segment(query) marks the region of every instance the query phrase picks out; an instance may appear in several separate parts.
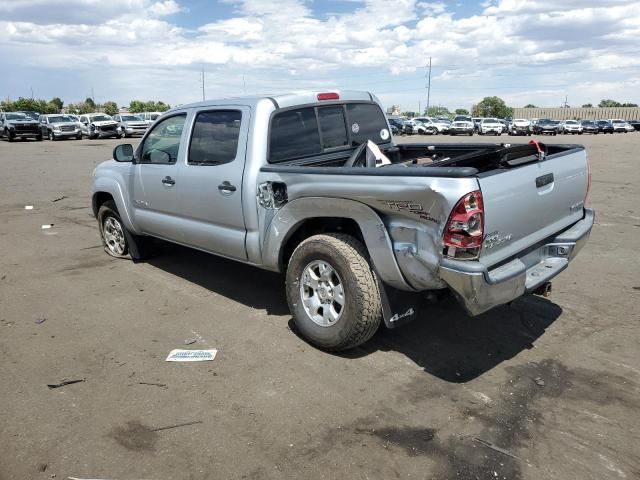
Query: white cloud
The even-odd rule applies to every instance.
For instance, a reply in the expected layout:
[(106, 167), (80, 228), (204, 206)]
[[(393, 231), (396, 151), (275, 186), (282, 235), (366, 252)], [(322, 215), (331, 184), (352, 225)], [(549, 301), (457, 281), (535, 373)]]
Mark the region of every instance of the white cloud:
[[(640, 3), (630, 0), (608, 0), (606, 4), (589, 0), (539, 1), (501, 0), (486, 3), (481, 14), (463, 17), (449, 10), (444, 2), (369, 0), (353, 3), (352, 13), (320, 15), (313, 10), (314, 4), (304, 0), (224, 0), (232, 6), (232, 17), (186, 29), (178, 26), (175, 19), (188, 13), (183, 0), (66, 0), (67, 9), (58, 11), (42, 8), (50, 0), (0, 0), (0, 62), (7, 66), (51, 73), (64, 69), (83, 74), (74, 76), (101, 84), (121, 101), (146, 95), (148, 85), (167, 90), (166, 100), (183, 102), (192, 99), (198, 83), (197, 71), (204, 64), (216, 95), (242, 94), (242, 76), (246, 77), (249, 91), (281, 90), (325, 85), (364, 88), (383, 93), (382, 98), (399, 104), (399, 99), (424, 97), (424, 65), (431, 56), (434, 67), (432, 98), (465, 107), (485, 94), (498, 94), (515, 100), (526, 94), (544, 100), (548, 85), (588, 82), (599, 85), (608, 66), (624, 67), (609, 78), (626, 100), (638, 101), (632, 84), (624, 81), (638, 72), (623, 69), (640, 65), (637, 39), (640, 35)], [(4, 78), (0, 80), (0, 96), (15, 95), (20, 82), (9, 83)], [(66, 93), (50, 91), (48, 97)], [(584, 90), (584, 97), (597, 90)], [(531, 85), (530, 91), (516, 88)], [(585, 73), (564, 74), (566, 70)], [(175, 81), (183, 78), (184, 87)]]

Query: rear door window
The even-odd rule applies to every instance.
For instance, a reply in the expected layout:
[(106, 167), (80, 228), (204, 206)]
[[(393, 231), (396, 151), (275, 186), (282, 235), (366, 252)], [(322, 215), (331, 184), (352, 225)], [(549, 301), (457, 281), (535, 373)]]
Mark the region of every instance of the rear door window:
[(285, 111), (274, 116), (272, 122), (270, 144), (270, 162), (278, 162), (290, 159), (321, 153), (319, 132), (314, 108), (299, 108)]
[(194, 125), (189, 152), (188, 163), (192, 165), (217, 165), (232, 162), (236, 157), (240, 132), (242, 113), (237, 110), (218, 110), (198, 113)]

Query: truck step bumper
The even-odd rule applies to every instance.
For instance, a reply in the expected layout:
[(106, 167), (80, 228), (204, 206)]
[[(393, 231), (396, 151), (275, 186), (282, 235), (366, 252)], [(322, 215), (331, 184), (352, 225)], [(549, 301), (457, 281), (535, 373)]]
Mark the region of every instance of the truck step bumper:
[(584, 218), (559, 234), (550, 241), (503, 265), (492, 270), (477, 262), (468, 262), (443, 259), (439, 270), (440, 275), (470, 315), (478, 315), (500, 305), (505, 304), (527, 293), (531, 293), (563, 271), (582, 248), (588, 239), (595, 217), (594, 211), (586, 208)]

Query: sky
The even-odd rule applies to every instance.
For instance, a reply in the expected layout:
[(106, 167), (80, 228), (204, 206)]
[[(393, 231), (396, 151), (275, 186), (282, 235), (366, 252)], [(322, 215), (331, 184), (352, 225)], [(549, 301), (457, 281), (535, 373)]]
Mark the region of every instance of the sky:
[[(97, 104), (111, 99), (124, 106), (134, 99), (164, 101), (173, 105), (202, 100), (202, 70), (207, 98), (313, 90), (356, 89), (375, 93), (386, 107), (398, 104), (403, 111), (424, 109), (428, 98), (431, 105), (468, 109), (486, 96), (500, 96), (511, 106), (520, 107), (530, 103), (541, 106), (596, 104), (603, 98), (640, 104), (640, 2), (636, 0), (488, 0), (484, 1), (356, 0), (49, 0), (0, 0), (0, 99), (24, 97), (49, 98), (56, 96), (69, 104), (93, 96)], [(427, 90), (429, 58), (431, 62), (431, 89)]]

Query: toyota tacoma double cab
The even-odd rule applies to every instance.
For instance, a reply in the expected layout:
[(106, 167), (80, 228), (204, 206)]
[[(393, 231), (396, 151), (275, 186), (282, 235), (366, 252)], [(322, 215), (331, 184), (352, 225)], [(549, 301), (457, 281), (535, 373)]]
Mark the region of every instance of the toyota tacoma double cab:
[(587, 241), (594, 221), (594, 211), (585, 207), (591, 177), (584, 148), (577, 145), (436, 144), (432, 143), (395, 144), (379, 101), (369, 92), (335, 91), (207, 101), (179, 107), (164, 114), (145, 134), (136, 149), (131, 144), (117, 145), (112, 160), (100, 164), (94, 171), (92, 205), (106, 253), (139, 261), (149, 255), (151, 236), (283, 274), (289, 308), (299, 332), (313, 345), (334, 351), (355, 347), (369, 339), (383, 322), (392, 329), (418, 316), (419, 296), (443, 290), (450, 290), (472, 317), (529, 293), (549, 293), (550, 281), (567, 267)]

